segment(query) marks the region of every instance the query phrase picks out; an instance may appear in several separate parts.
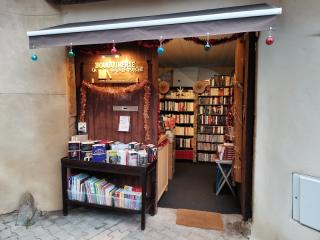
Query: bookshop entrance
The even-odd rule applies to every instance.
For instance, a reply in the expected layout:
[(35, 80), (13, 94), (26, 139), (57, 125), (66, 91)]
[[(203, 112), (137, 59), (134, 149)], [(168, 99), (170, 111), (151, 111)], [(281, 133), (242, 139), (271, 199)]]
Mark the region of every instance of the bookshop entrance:
[[(181, 208), (223, 213), (241, 213), (245, 218), (250, 216), (250, 207), (244, 205), (251, 205), (250, 198), (245, 199), (243, 190), (252, 191), (245, 185), (251, 184), (251, 164), (252, 160), (249, 156), (253, 143), (252, 133), (253, 125), (253, 118), (245, 115), (252, 114), (253, 109), (246, 109), (253, 106), (253, 89), (255, 67), (251, 58), (255, 58), (252, 48), (256, 40), (256, 33), (215, 36), (208, 40), (207, 36), (189, 39), (176, 39), (164, 44), (165, 52), (159, 56), (159, 83), (160, 119), (161, 134), (167, 133), (173, 144), (173, 155), (175, 166), (169, 177), (168, 187), (159, 200), (158, 207)], [(252, 102), (248, 104), (248, 97), (252, 98)], [(253, 76), (249, 74), (249, 68), (253, 72)]]

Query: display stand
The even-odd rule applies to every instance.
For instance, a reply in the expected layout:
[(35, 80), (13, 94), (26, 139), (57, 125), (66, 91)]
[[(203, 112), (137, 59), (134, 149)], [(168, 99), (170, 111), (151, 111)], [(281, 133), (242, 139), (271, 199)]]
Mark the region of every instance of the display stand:
[[(153, 216), (156, 211), (156, 161), (150, 163), (146, 166), (132, 166), (120, 165), (105, 163), (98, 163), (73, 160), (69, 160), (68, 158), (62, 158), (61, 161), (62, 183), (63, 209), (63, 215), (67, 216), (68, 212), (68, 207), (74, 205), (78, 205), (86, 207), (95, 207), (105, 209), (125, 212), (132, 213), (137, 213), (141, 214), (141, 230), (145, 230), (145, 223), (146, 219), (145, 215), (147, 211)], [(135, 210), (89, 203), (87, 202), (82, 202), (74, 200), (69, 200), (67, 192), (68, 180), (68, 169), (75, 171), (84, 172), (89, 173), (93, 175), (96, 174), (103, 175), (107, 178), (108, 174), (115, 175), (119, 178), (136, 177), (139, 179), (139, 185), (142, 189), (142, 197), (141, 210)]]

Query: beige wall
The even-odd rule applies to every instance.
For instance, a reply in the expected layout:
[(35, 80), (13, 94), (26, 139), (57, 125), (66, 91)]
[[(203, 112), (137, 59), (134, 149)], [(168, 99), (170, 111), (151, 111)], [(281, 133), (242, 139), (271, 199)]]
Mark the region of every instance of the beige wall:
[(296, 223), (291, 218), (291, 172), (297, 172), (320, 177), (320, 165), (318, 149), (320, 142), (320, 130), (319, 126), (320, 118), (320, 97), (319, 93), (320, 85), (319, 77), (320, 73), (319, 63), (320, 45), (319, 11), (320, 7), (320, 1), (316, 0), (300, 1), (285, 0), (280, 2), (284, 9), (283, 15), (279, 19), (278, 28), (275, 34), (276, 42), (271, 48), (264, 44), (265, 34), (261, 38), (259, 44), (256, 123), (256, 132), (254, 182), (254, 218), (253, 231), (255, 239), (282, 240), (320, 240), (320, 233)]
[[(59, 11), (49, 6), (45, 1), (39, 0), (1, 0), (0, 5), (0, 46), (1, 51), (0, 68), (0, 150), (0, 214), (17, 209), (19, 199), (22, 193), (29, 191), (33, 194), (40, 209), (48, 210), (61, 209), (61, 187), (59, 158), (65, 155), (68, 134), (66, 97), (64, 56), (64, 49), (47, 49), (33, 51), (38, 54), (39, 58), (38, 62), (32, 62), (30, 58), (32, 51), (28, 49), (26, 31), (61, 23), (61, 17)], [(25, 16), (27, 15), (50, 15), (48, 16)]]

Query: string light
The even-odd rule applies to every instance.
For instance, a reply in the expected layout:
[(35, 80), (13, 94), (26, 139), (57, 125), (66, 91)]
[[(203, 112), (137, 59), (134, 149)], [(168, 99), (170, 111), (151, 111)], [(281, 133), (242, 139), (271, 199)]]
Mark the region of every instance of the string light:
[(113, 39), (113, 46), (111, 50), (111, 54), (114, 55), (118, 54), (117, 53), (117, 50), (115, 46), (115, 42)]
[(75, 57), (75, 53), (73, 51), (72, 47), (72, 43), (70, 43), (70, 49), (68, 53), (68, 57), (72, 58)]
[(207, 39), (205, 44), (204, 47), (205, 50), (208, 51), (211, 49), (211, 45), (209, 39), (209, 33), (207, 33)]
[(272, 30), (273, 30), (271, 26), (269, 29), (269, 34), (267, 38), (266, 39), (266, 44), (270, 46), (271, 45), (275, 42), (273, 41), (275, 41), (273, 36), (272, 35)]
[(160, 44), (158, 48), (157, 47), (157, 51), (158, 55), (162, 55), (165, 51), (165, 50), (162, 43), (163, 43), (163, 38), (164, 37), (160, 36), (160, 41), (159, 39)]
[[(38, 60), (38, 55), (34, 53), (31, 55), (31, 60), (35, 62), (36, 61)], [(33, 44), (32, 49), (35, 49), (35, 47)]]

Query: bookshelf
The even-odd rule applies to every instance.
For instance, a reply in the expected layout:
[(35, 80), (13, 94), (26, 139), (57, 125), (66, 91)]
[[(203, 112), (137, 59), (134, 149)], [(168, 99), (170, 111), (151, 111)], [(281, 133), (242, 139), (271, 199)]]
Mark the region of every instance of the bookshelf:
[(226, 75), (218, 75), (211, 78), (209, 82), (209, 88), (203, 94), (199, 94), (197, 98), (197, 123), (196, 146), (197, 161), (202, 162), (213, 162), (217, 157), (218, 144), (224, 143), (227, 126), (233, 125), (229, 118), (233, 102), (233, 78)]
[[(194, 131), (195, 118), (194, 112), (195, 106), (193, 89), (190, 87), (183, 87), (183, 91), (181, 93), (178, 91), (178, 87), (171, 87), (169, 92), (164, 95), (160, 95), (160, 118), (162, 122), (169, 118), (175, 118), (175, 126), (174, 130), (175, 136), (175, 155), (176, 159), (181, 160), (193, 160), (193, 152), (195, 140), (194, 139), (195, 132)], [(166, 128), (169, 126), (164, 126), (162, 127)]]
[[(102, 163), (88, 162), (80, 160), (70, 160), (66, 157), (61, 159), (62, 192), (63, 210), (63, 215), (68, 215), (68, 210), (69, 206), (77, 206), (92, 207), (116, 211), (131, 213), (137, 213), (141, 215), (141, 230), (145, 230), (146, 213), (148, 212), (152, 215), (154, 215), (156, 210), (156, 161), (152, 162), (145, 166), (133, 166), (121, 165), (106, 163)], [(68, 176), (71, 173), (83, 173), (95, 175), (105, 178), (110, 178), (114, 181), (116, 185), (121, 185), (130, 180), (138, 183), (142, 190), (141, 206), (137, 209), (133, 209), (94, 203), (90, 203), (85, 196), (82, 201), (76, 200), (71, 200), (68, 196)]]

